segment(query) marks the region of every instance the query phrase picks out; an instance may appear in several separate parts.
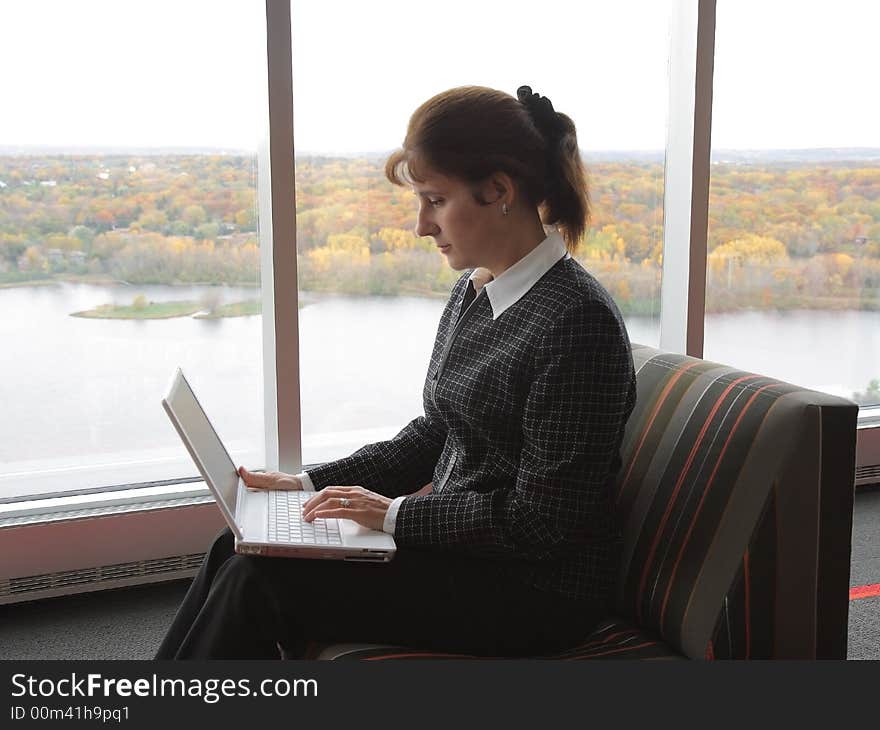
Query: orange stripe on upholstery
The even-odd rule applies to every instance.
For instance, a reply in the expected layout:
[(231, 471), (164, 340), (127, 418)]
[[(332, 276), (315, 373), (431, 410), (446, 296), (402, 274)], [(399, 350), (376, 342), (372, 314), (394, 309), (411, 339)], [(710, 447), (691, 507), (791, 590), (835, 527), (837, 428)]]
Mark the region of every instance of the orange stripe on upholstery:
[(654, 408), (644, 428), (636, 448), (630, 460), (629, 467), (624, 477), (621, 481), (617, 494), (617, 502), (625, 490), (640, 451), (643, 446), (662, 407), (674, 386), (685, 373), (700, 363), (700, 361), (695, 361), (675, 371), (673, 375), (669, 380), (655, 403)]
[[(687, 546), (706, 499), (711, 489), (718, 471), (725, 455), (742, 421), (752, 405), (763, 391), (779, 384), (774, 381), (756, 390), (742, 408), (733, 425), (717, 458), (713, 469), (702, 492), (700, 499), (678, 553), (671, 573), (667, 582), (660, 617), (660, 626), (662, 627), (664, 621), (671, 589), (684, 552)], [(730, 391), (729, 387), (721, 396), (706, 421), (694, 448), (696, 449), (703, 437), (709, 424), (722, 401)], [(692, 450), (684, 471), (688, 469), (695, 452)], [(676, 487), (677, 492), (683, 476)], [(671, 505), (667, 505), (669, 510)]]
[(728, 394), (739, 384), (746, 381), (763, 377), (759, 375), (746, 375), (731, 382), (717, 399), (710, 412), (705, 419), (698, 436), (695, 440), (687, 459), (680, 473), (672, 494), (667, 502), (662, 519), (653, 538), (649, 553), (645, 561), (636, 598), (639, 623), (644, 622), (643, 598), (645, 587), (655, 554), (667, 522), (672, 511), (679, 493), (696, 455), (701, 447), (706, 434), (713, 419)]

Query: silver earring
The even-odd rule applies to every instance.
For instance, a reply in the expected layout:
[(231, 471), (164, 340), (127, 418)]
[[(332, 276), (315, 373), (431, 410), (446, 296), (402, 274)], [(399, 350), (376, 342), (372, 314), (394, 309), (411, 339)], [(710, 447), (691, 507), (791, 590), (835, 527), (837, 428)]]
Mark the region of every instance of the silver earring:
[(502, 215), (507, 216), (509, 212), (508, 204), (504, 203), (502, 205)]

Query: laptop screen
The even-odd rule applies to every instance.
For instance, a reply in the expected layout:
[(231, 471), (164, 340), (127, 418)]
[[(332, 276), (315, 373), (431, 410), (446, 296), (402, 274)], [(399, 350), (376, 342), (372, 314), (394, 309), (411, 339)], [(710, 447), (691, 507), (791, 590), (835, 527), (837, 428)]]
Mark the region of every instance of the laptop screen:
[(163, 403), (171, 413), (197, 466), (203, 477), (218, 492), (234, 521), (238, 480), (238, 474), (235, 466), (182, 372), (178, 369)]

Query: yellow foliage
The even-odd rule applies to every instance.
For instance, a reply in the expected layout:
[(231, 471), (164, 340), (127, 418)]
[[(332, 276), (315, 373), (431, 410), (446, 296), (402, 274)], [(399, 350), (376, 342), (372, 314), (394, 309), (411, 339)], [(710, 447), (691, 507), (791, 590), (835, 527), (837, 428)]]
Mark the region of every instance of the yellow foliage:
[(24, 255), (30, 270), (37, 271), (48, 271), (48, 262), (42, 254), (40, 250), (37, 246), (29, 246), (25, 251)]
[(323, 246), (311, 250), (305, 253), (316, 273), (327, 273), (333, 270), (341, 270), (344, 266), (359, 265), (369, 265), (370, 253), (368, 247), (364, 246), (356, 250), (351, 251), (340, 248), (334, 248), (330, 246)]
[(332, 263), (333, 251), (327, 247), (321, 247), (310, 250), (305, 254), (309, 260), (317, 273), (326, 273), (330, 270)]
[(831, 260), (833, 264), (834, 273), (838, 274), (842, 278), (846, 278), (852, 268), (854, 261), (850, 255), (843, 253), (836, 253), (831, 256)]
[(741, 265), (745, 263), (754, 264), (766, 264), (784, 261), (788, 258), (786, 249), (783, 243), (773, 238), (751, 234), (741, 237), (716, 247), (708, 256), (710, 265), (715, 271), (719, 271), (732, 260)]
[(383, 227), (379, 232), (372, 235), (371, 240), (384, 243), (386, 250), (391, 251), (412, 250), (418, 246), (419, 241), (412, 232), (401, 229)]
[(351, 254), (357, 257), (369, 257), (369, 248), (367, 242), (363, 237), (352, 234), (332, 234), (327, 237), (327, 243), (326, 247), (332, 251), (342, 252)]
[(66, 251), (71, 251), (80, 250), (82, 247), (81, 241), (75, 237), (59, 234), (51, 234), (46, 237), (45, 244), (47, 248), (55, 248)]
[(235, 223), (240, 227), (253, 226), (256, 221), (256, 211), (251, 207), (247, 208), (244, 208), (236, 212), (234, 216)]

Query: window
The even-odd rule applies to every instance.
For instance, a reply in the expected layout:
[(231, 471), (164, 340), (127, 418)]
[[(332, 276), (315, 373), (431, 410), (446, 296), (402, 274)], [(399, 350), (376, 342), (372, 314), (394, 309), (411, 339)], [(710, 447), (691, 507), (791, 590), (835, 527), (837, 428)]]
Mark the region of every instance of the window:
[(0, 430), (0, 500), (196, 476), (195, 469), (159, 404), (175, 366), (182, 366), (235, 457), (256, 467), (264, 464), (262, 350), (256, 173), (265, 77), (265, 33), (263, 9), (243, 0), (224, 4), (222, 13), (211, 2), (83, 2), (3, 3), (0, 23), (7, 31), (0, 52), (0, 63), (9, 70), (0, 80), (4, 108), (16, 111), (0, 118), (0, 334), (4, 343), (0, 366), (0, 398), (5, 408)]
[[(303, 443), (305, 464), (340, 457), (368, 441), (391, 437), (421, 410), (421, 391), (436, 328), (446, 298), (457, 277), (431, 243), (413, 235), (416, 206), (411, 190), (392, 187), (383, 176), (384, 159), (402, 143), (410, 114), (428, 97), (454, 86), (477, 83), (514, 93), (519, 86), (527, 83), (574, 119), (592, 183), (593, 226), (578, 258), (612, 293), (624, 314), (633, 341), (656, 345), (659, 340), (659, 294), (662, 245), (663, 153), (666, 136), (668, 3), (638, 0), (617, 3), (552, 1), (541, 5), (539, 18), (502, 3), (448, 2), (439, 7), (392, 1), (380, 5), (292, 0), (292, 21)], [(558, 34), (561, 19), (577, 33)]]
[(718, 2), (707, 276), (706, 357), (855, 400), (864, 406), (880, 405), (880, 154), (880, 131), (876, 123), (880, 107), (876, 95), (867, 92), (874, 80), (873, 30), (880, 24), (880, 10), (875, 3), (846, 1), (835, 4), (833, 14), (825, 3), (786, 4), (722, 0)]

